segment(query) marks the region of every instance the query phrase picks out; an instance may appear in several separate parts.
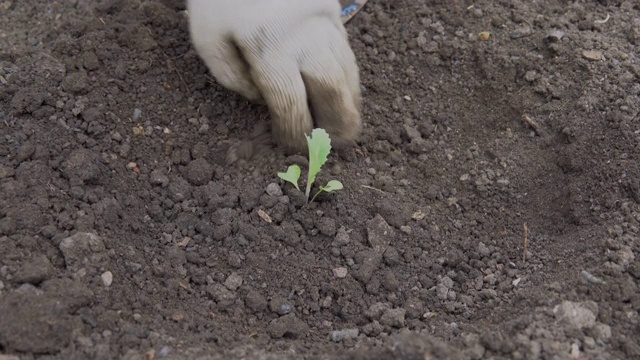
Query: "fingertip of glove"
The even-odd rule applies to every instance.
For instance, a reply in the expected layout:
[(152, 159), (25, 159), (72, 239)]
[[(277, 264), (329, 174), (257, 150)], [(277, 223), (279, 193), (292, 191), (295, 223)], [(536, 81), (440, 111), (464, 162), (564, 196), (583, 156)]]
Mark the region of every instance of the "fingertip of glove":
[(253, 149), (253, 145), (251, 141), (243, 141), (233, 146), (231, 146), (227, 152), (226, 161), (226, 165), (231, 165), (235, 163), (240, 160), (248, 160), (252, 157), (254, 152)]
[(241, 160), (247, 161), (260, 154), (266, 154), (270, 152), (271, 148), (270, 137), (266, 134), (261, 134), (260, 136), (245, 140), (233, 146), (231, 146), (227, 152), (226, 161), (226, 165), (231, 165)]

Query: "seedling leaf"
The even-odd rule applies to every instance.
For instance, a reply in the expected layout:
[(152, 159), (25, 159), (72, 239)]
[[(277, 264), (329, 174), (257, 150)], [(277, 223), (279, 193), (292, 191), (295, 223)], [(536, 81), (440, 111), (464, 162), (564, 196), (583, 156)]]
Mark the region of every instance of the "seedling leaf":
[(312, 130), (311, 137), (306, 136), (309, 150), (309, 170), (305, 196), (309, 198), (311, 187), (317, 175), (326, 161), (331, 148), (331, 141), (327, 132), (321, 128), (317, 128)]
[(315, 194), (311, 200), (312, 203), (318, 195), (323, 192), (331, 192), (339, 190), (343, 188), (343, 184), (339, 181), (335, 180), (332, 180), (327, 183), (327, 185), (323, 187), (321, 186), (319, 191)]
[(330, 180), (325, 187), (323, 187), (319, 188), (323, 191), (328, 192), (330, 192), (338, 190), (343, 189), (343, 185), (340, 181), (336, 180)]
[(277, 174), (280, 178), (292, 184), (296, 187), (296, 189), (300, 191), (300, 189), (298, 185), (298, 180), (300, 176), (301, 172), (301, 170), (299, 166), (294, 164), (295, 165), (290, 165), (285, 173), (281, 172)]

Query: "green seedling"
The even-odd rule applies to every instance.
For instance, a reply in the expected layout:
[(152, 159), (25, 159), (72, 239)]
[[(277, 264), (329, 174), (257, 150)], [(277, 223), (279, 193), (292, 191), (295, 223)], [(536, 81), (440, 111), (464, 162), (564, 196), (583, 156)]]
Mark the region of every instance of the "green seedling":
[[(318, 128), (312, 131), (311, 136), (306, 136), (309, 153), (309, 169), (305, 194), (308, 203), (312, 185), (315, 181), (317, 175), (326, 161), (331, 149), (331, 141), (327, 132), (324, 129)], [(282, 179), (294, 185), (300, 191), (298, 182), (301, 172), (300, 167), (294, 164), (288, 167), (287, 172), (283, 173), (281, 172), (276, 175)], [(321, 186), (319, 191), (311, 198), (311, 202), (322, 192), (331, 192), (339, 190), (343, 188), (342, 183), (336, 180), (331, 180), (323, 187)]]
[(297, 183), (301, 173), (301, 168), (297, 165), (292, 165), (288, 167), (287, 172), (283, 173), (284, 172), (280, 172), (276, 175), (282, 179), (294, 185), (296, 189), (300, 191), (300, 189)]
[(343, 188), (343, 184), (340, 182), (336, 180), (330, 180), (325, 187), (321, 186), (319, 191), (315, 194), (311, 200), (311, 202), (322, 192), (331, 192), (339, 190)]

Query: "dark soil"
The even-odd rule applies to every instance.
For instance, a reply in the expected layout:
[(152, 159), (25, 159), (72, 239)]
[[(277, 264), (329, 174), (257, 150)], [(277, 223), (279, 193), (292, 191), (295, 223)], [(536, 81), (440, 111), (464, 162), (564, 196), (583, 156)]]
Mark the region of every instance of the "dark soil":
[(372, 0), (347, 25), (362, 73), (364, 132), (355, 150), (331, 156), (317, 183), (339, 179), (346, 187), (305, 206), (303, 195), (275, 175), (301, 159), (276, 152), (226, 167), (226, 149), (244, 138), (269, 112), (216, 85), (190, 44), (182, 1), (82, 1), (0, 0), (0, 354), (0, 359), (428, 359), (640, 359), (640, 56), (640, 4), (636, 1), (462, 1)]

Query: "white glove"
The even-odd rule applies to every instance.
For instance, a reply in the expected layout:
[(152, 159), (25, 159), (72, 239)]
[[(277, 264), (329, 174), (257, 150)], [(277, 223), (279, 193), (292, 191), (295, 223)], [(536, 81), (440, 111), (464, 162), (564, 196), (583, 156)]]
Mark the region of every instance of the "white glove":
[[(361, 99), (359, 75), (355, 57), (349, 45), (346, 32), (340, 17), (340, 3), (336, 0), (187, 0), (191, 38), (197, 52), (219, 83), (253, 101), (266, 102), (271, 114), (271, 132), (274, 140), (289, 153), (308, 151), (305, 134), (309, 134), (314, 127), (324, 128), (331, 136), (333, 148), (341, 148), (353, 144), (361, 129), (360, 104)], [(261, 130), (255, 130), (251, 144), (243, 150), (245, 154), (230, 153), (228, 160), (233, 161), (240, 157), (251, 157), (258, 142), (263, 142), (267, 138)]]

